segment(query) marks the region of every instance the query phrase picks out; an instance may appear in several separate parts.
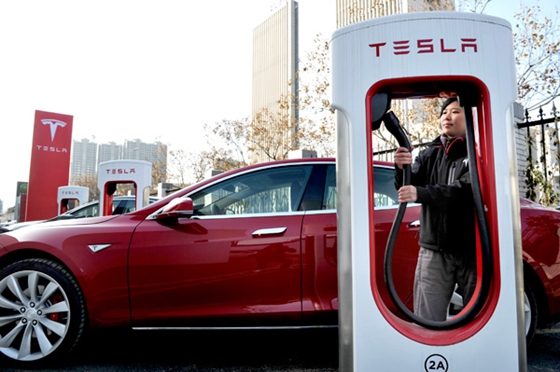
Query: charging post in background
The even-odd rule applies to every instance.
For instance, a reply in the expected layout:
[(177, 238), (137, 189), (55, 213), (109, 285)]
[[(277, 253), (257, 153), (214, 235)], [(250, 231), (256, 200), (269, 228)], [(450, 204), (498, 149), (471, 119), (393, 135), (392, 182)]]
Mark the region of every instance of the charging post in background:
[(134, 190), (135, 200), (135, 210), (145, 207), (149, 204), (149, 196), (151, 181), (152, 163), (142, 160), (127, 159), (123, 160), (116, 160), (106, 161), (99, 164), (98, 179), (98, 187), (100, 191), (100, 216), (113, 215), (113, 198), (118, 186), (128, 184), (132, 186)]
[[(337, 154), (340, 362), (340, 371), (526, 371), (526, 362), (519, 198), (513, 126), (513, 104), (517, 95), (511, 24), (499, 18), (461, 12), (422, 12), (384, 17), (347, 26), (336, 31), (333, 36), (333, 107), (337, 112)], [(473, 300), (463, 306), (463, 310), (442, 322), (423, 321), (413, 314), (407, 301), (411, 294), (396, 293), (390, 282), (399, 270), (398, 262), (383, 262), (387, 252), (400, 249), (398, 244), (377, 233), (376, 218), (372, 129), (376, 131), (382, 121), (389, 130), (401, 124), (388, 113), (400, 102), (446, 97), (457, 96), (465, 111), (469, 160), (476, 214), (477, 286)], [(406, 258), (416, 262), (417, 256)], [(387, 276), (388, 266), (393, 272)]]

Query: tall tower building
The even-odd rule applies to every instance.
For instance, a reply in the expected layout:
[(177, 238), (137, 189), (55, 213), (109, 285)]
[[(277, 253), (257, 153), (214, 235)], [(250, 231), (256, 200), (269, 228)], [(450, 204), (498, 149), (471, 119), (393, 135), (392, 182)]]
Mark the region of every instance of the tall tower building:
[(87, 176), (94, 180), (97, 178), (98, 164), (106, 161), (127, 159), (148, 161), (152, 163), (153, 170), (155, 175), (154, 182), (165, 182), (167, 171), (167, 145), (160, 142), (150, 143), (145, 143), (138, 139), (133, 141), (127, 140), (124, 145), (113, 142), (102, 144), (98, 144), (85, 139), (80, 141), (73, 140), (72, 153), (72, 158), (70, 176), (70, 183), (74, 184), (86, 181), (82, 177)]
[(107, 161), (114, 160), (118, 160), (122, 159), (123, 151), (123, 146), (114, 142), (107, 143), (98, 145), (98, 164)]
[(152, 147), (148, 144), (143, 142), (139, 139), (132, 140), (126, 140), (123, 147), (123, 159), (127, 159), (142, 160), (149, 161), (148, 159), (153, 151)]
[(162, 142), (149, 143), (145, 143), (138, 139), (133, 140), (135, 141), (126, 140), (124, 146), (123, 151), (123, 155), (122, 159), (131, 159), (148, 161), (153, 163), (162, 162), (166, 163), (167, 159), (167, 145), (160, 143)]
[(72, 155), (70, 173), (70, 183), (74, 183), (79, 177), (86, 175), (96, 175), (97, 167), (97, 143), (91, 141), (87, 139), (83, 139), (80, 141), (74, 140), (72, 147)]
[(167, 171), (167, 145), (160, 142), (150, 143), (145, 143), (138, 139), (133, 141), (127, 140), (124, 145), (123, 152), (123, 159), (130, 159), (147, 161), (152, 163), (152, 174), (157, 176), (154, 182), (164, 182)]
[(454, 10), (454, 0), (336, 0), (337, 28), (361, 21), (389, 15), (418, 11), (439, 10)]
[[(252, 89), (252, 117), (264, 109), (275, 112), (279, 109), (278, 102), (282, 96), (286, 97), (291, 96), (296, 97), (298, 89), (296, 74), (298, 67), (298, 3), (293, 0), (279, 1), (280, 5), (278, 10), (253, 30), (253, 66)], [(298, 115), (297, 109), (294, 104), (289, 113), (290, 117), (297, 119)], [(258, 162), (266, 160), (262, 154), (255, 154)]]

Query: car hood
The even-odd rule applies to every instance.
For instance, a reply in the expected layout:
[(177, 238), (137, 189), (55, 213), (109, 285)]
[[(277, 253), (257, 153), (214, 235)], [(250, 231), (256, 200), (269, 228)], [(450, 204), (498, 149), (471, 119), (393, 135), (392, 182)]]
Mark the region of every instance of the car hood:
[(89, 244), (100, 243), (96, 240), (101, 236), (116, 244), (126, 247), (130, 241), (130, 237), (135, 226), (143, 220), (125, 215), (110, 216), (42, 222), (12, 231), (0, 234), (0, 256), (8, 252), (20, 249), (38, 250), (57, 257), (63, 262), (72, 263), (72, 257), (78, 249), (88, 249)]
[(49, 228), (55, 226), (69, 226), (88, 225), (92, 225), (101, 223), (106, 222), (119, 217), (121, 215), (113, 215), (111, 216), (92, 217), (84, 218), (79, 218), (58, 220), (54, 220), (34, 221), (27, 224), (23, 226), (19, 226), (13, 230), (9, 230), (2, 234), (16, 234), (21, 231), (28, 231), (31, 229), (40, 229)]

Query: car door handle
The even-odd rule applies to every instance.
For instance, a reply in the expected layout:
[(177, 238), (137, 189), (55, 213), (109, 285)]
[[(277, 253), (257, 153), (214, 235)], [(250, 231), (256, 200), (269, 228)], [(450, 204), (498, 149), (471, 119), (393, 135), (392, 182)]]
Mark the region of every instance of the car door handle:
[(414, 220), (416, 221), (411, 221), (413, 222), (409, 223), (408, 227), (420, 227), (420, 220)]
[(273, 228), (269, 228), (259, 229), (253, 232), (252, 235), (254, 237), (258, 237), (270, 235), (276, 235), (283, 234), (287, 229), (287, 227), (277, 227)]

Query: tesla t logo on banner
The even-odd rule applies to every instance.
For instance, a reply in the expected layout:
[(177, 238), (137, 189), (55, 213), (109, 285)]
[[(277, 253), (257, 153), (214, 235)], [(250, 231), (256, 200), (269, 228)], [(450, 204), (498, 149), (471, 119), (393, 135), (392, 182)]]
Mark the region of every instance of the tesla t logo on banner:
[(44, 126), (45, 125), (50, 125), (51, 141), (55, 141), (54, 140), (56, 134), (56, 131), (58, 127), (65, 127), (67, 124), (64, 122), (59, 120), (53, 119), (40, 119)]
[(58, 214), (58, 187), (68, 185), (73, 116), (40, 111), (35, 111), (35, 116), (29, 180), (26, 213), (26, 220), (29, 221), (50, 218)]
[[(48, 125), (50, 129), (50, 134), (51, 142), (54, 142), (57, 130), (60, 127), (64, 127), (68, 124), (66, 122), (55, 119), (41, 119), (41, 123), (44, 125)], [(37, 144), (37, 149), (42, 151), (59, 152), (68, 152), (68, 148), (64, 147), (60, 148), (55, 146), (42, 144)]]
[[(412, 53), (420, 54), (425, 53), (461, 53), (472, 52), (477, 53), (478, 51), (477, 38), (460, 38), (460, 41), (449, 41), (442, 38), (438, 40), (430, 39), (407, 40), (393, 41), (392, 44), (392, 50), (394, 55), (406, 55)], [(374, 49), (376, 57), (380, 57), (382, 52), (384, 53), (387, 46), (387, 42), (371, 43), (369, 46)]]

